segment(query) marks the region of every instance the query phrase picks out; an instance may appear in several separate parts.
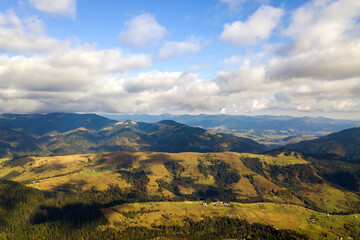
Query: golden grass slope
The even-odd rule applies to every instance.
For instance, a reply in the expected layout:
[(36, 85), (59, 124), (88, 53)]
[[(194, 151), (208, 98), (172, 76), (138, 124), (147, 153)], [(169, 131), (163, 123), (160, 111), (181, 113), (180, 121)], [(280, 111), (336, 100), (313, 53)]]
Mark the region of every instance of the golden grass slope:
[[(241, 201), (245, 200), (252, 201), (257, 198), (261, 200), (282, 203), (290, 203), (305, 206), (306, 204), (286, 188), (263, 176), (256, 173), (244, 165), (241, 158), (245, 157), (258, 158), (267, 166), (272, 165), (285, 166), (297, 164), (309, 164), (301, 156), (292, 154), (287, 156), (283, 154), (276, 156), (229, 152), (219, 153), (195, 153), (191, 152), (181, 153), (135, 152), (115, 152), (111, 153), (90, 154), (44, 157), (34, 157), (34, 162), (28, 163), (22, 166), (0, 168), (0, 176), (4, 176), (15, 170), (19, 174), (11, 179), (25, 183), (30, 186), (43, 190), (56, 190), (67, 189), (79, 191), (94, 188), (98, 190), (107, 189), (109, 185), (114, 184), (123, 189), (134, 187), (123, 179), (119, 171), (123, 162), (132, 161), (132, 166), (129, 170), (136, 168), (143, 167), (145, 173), (149, 179), (147, 186), (148, 195), (157, 195), (171, 198), (176, 197), (174, 193), (159, 186), (159, 180), (171, 183), (174, 177), (164, 166), (165, 162), (176, 161), (185, 168), (180, 177), (192, 179), (194, 183), (193, 186), (178, 184), (179, 192), (185, 196), (209, 187), (217, 187), (213, 176), (205, 176), (199, 171), (198, 160), (202, 161), (207, 165), (211, 164), (211, 159), (218, 159), (227, 163), (241, 175), (240, 181), (231, 185), (231, 189), (237, 196), (237, 200)], [(331, 212), (346, 211), (354, 207), (350, 204), (359, 200), (355, 193), (338, 189), (325, 183), (319, 184), (300, 183), (303, 189), (298, 193), (314, 202), (318, 208)]]
[(194, 220), (199, 221), (207, 217), (228, 216), (226, 217), (245, 219), (251, 223), (258, 223), (270, 225), (280, 229), (291, 229), (311, 236), (311, 239), (336, 239), (340, 236), (346, 239), (350, 236), (348, 232), (344, 227), (344, 223), (353, 224), (360, 227), (360, 215), (355, 214), (349, 215), (331, 215), (314, 211), (300, 206), (288, 204), (262, 203), (243, 204), (239, 203), (231, 203), (226, 207), (222, 204), (214, 205), (214, 203), (209, 203), (205, 206), (204, 202), (196, 201), (186, 201), (182, 202), (166, 202), (136, 203), (120, 205), (101, 210), (113, 228), (122, 228), (130, 226), (140, 226), (149, 228), (153, 225), (183, 225), (184, 219), (189, 217)]
[[(205, 217), (225, 216), (244, 219), (252, 223), (259, 223), (272, 225), (277, 228), (292, 229), (309, 235), (316, 239), (334, 239), (339, 236), (348, 237), (350, 232), (343, 226), (348, 225), (360, 226), (360, 214), (344, 215), (330, 215), (305, 208), (306, 204), (285, 187), (253, 171), (242, 162), (243, 157), (258, 158), (263, 165), (289, 166), (297, 164), (310, 164), (299, 155), (291, 154), (274, 156), (232, 152), (216, 153), (195, 153), (191, 152), (181, 153), (135, 152), (115, 152), (111, 153), (90, 154), (44, 157), (33, 157), (34, 161), (21, 166), (10, 167), (3, 164), (10, 159), (0, 159), (0, 176), (4, 176), (14, 171), (19, 173), (12, 179), (42, 190), (64, 190), (78, 191), (94, 188), (98, 190), (104, 190), (114, 184), (123, 189), (132, 188), (131, 184), (124, 180), (118, 170), (125, 170), (130, 171), (141, 167), (149, 179), (146, 189), (150, 196), (156, 195), (175, 199), (175, 193), (160, 187), (159, 180), (171, 183), (174, 179), (173, 174), (163, 165), (170, 161), (176, 161), (185, 168), (180, 177), (192, 179), (194, 183), (193, 187), (181, 184), (177, 185), (179, 192), (185, 196), (207, 187), (217, 187), (214, 177), (210, 175), (206, 177), (198, 169), (199, 159), (206, 165), (210, 165), (213, 159), (218, 159), (230, 165), (241, 177), (239, 181), (230, 186), (232, 190), (237, 196), (237, 201), (251, 201), (261, 199), (269, 202), (263, 202), (247, 204), (232, 202), (230, 206), (226, 207), (221, 204), (215, 207), (211, 204), (205, 206), (199, 201), (137, 203), (127, 204), (102, 209), (103, 214), (108, 218), (111, 227), (120, 228), (131, 226), (141, 226), (150, 228), (152, 224), (159, 225), (182, 225), (186, 216), (196, 220), (201, 220)], [(350, 205), (360, 200), (354, 193), (336, 188), (326, 183), (318, 184), (301, 182), (302, 189), (298, 194), (306, 197), (315, 203), (318, 208), (330, 212), (346, 211), (354, 207)], [(131, 162), (129, 168), (124, 167), (126, 162)]]

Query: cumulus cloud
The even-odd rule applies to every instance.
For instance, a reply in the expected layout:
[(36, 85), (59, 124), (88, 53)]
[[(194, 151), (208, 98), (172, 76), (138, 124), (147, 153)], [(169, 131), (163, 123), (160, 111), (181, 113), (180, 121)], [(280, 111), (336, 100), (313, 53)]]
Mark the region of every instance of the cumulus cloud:
[(274, 30), (284, 13), (282, 9), (266, 5), (263, 5), (251, 16), (245, 22), (237, 21), (230, 24), (229, 23), (225, 23), (223, 32), (221, 33), (220, 40), (221, 40), (235, 46), (246, 45), (253, 45), (257, 44), (261, 41), (269, 38), (273, 30)]
[(284, 30), (284, 35), (293, 38), (293, 43), (288, 52), (291, 53), (300, 53), (304, 51), (314, 50), (332, 47), (337, 44), (354, 40), (351, 33), (359, 26), (357, 20), (360, 15), (360, 2), (358, 1), (347, 0), (327, 1), (313, 0), (298, 9), (292, 14), (292, 18), (288, 28)]
[(132, 19), (124, 25), (127, 27), (120, 34), (120, 41), (126, 44), (137, 47), (143, 47), (150, 42), (154, 40), (158, 40), (163, 38), (166, 33), (166, 28), (159, 24), (154, 17), (150, 13), (146, 13), (138, 16)]
[(50, 0), (52, 1), (46, 0), (28, 0), (34, 7), (40, 11), (50, 14), (57, 15), (61, 15), (69, 17), (74, 18), (76, 14), (76, 0)]
[(123, 54), (120, 49), (112, 49), (98, 50), (92, 45), (84, 44), (76, 46), (72, 46), (67, 43), (50, 37), (46, 35), (43, 24), (37, 17), (30, 17), (25, 19), (21, 19), (11, 11), (5, 14), (0, 14), (0, 48), (2, 52), (29, 53), (29, 55), (20, 54), (12, 56), (4, 55), (0, 55), (0, 86), (5, 88), (10, 87), (20, 88), (43, 91), (61, 91), (65, 89), (77, 88), (88, 82), (91, 82), (94, 78), (108, 74), (117, 74), (130, 71), (142, 69), (149, 67), (152, 63), (151, 57), (145, 54)]
[(326, 79), (343, 79), (355, 77), (360, 77), (360, 41), (353, 41), (327, 48), (319, 49), (282, 57), (276, 57), (269, 62), (268, 69), (269, 76), (273, 79), (289, 80), (295, 78), (311, 78), (317, 80)]
[(215, 80), (219, 85), (222, 94), (226, 94), (230, 93), (247, 91), (251, 89), (254, 91), (260, 91), (261, 87), (265, 87), (266, 82), (265, 81), (265, 71), (264, 66), (260, 66), (252, 67), (249, 61), (245, 61), (241, 67), (234, 70), (222, 72), (218, 73)]
[(41, 20), (36, 16), (29, 17), (25, 19), (20, 19), (14, 12), (10, 11), (6, 13), (0, 13), (0, 50), (4, 52), (27, 52), (50, 51), (62, 45), (67, 45), (63, 43), (61, 44), (58, 40), (50, 37), (46, 35), (44, 30), (44, 26)]
[(269, 78), (287, 80), (297, 78), (308, 78), (316, 80), (334, 80), (360, 77), (360, 44), (360, 40), (357, 32), (360, 26), (358, 21), (360, 16), (360, 2), (348, 0), (328, 1), (323, 1), (315, 0), (306, 4), (298, 9), (293, 13), (291, 22), (288, 28), (284, 30), (284, 34), (293, 40), (292, 44), (286, 46), (280, 51), (280, 55), (276, 57), (269, 62), (268, 70)]
[(328, 81), (318, 82), (301, 81), (303, 82), (296, 84), (288, 85), (274, 94), (274, 100), (272, 107), (275, 109), (289, 109), (306, 112), (355, 112), (360, 110), (360, 97), (358, 92), (359, 88), (358, 86), (359, 79), (351, 79), (347, 80)]
[[(213, 80), (219, 87), (219, 96), (221, 100), (222, 113), (236, 114), (267, 111), (282, 112), (286, 112), (293, 111), (311, 113), (317, 112), (321, 114), (331, 112), (343, 113), (350, 112), (358, 112), (360, 109), (360, 77), (352, 77), (342, 78), (335, 80), (331, 78), (327, 79), (317, 79), (313, 77), (289, 77), (286, 82), (281, 79), (269, 79), (269, 74), (267, 70), (270, 66), (264, 65), (253, 64), (245, 57), (243, 57), (241, 66), (237, 68), (227, 71), (219, 72)], [(236, 56), (233, 59), (238, 60)]]
[(12, 57), (4, 56), (0, 56), (0, 86), (3, 88), (8, 88), (25, 89), (33, 91), (67, 91), (79, 89), (86, 89), (94, 83), (103, 79), (108, 78), (107, 74), (119, 73), (148, 67), (151, 63), (150, 57), (143, 55), (123, 55), (120, 50), (116, 49), (99, 51), (88, 47), (78, 47), (80, 48), (54, 53), (49, 56), (31, 56), (33, 57), (17, 56)]
[(197, 52), (201, 50), (208, 45), (208, 41), (203, 41), (201, 38), (191, 37), (184, 41), (180, 42), (174, 41), (170, 42), (166, 42), (163, 47), (159, 50), (158, 54), (158, 58), (163, 59), (165, 59), (178, 56), (183, 54), (187, 52)]
[(218, 97), (218, 87), (216, 83), (199, 78), (196, 74), (179, 72), (164, 72), (152, 71), (138, 74), (137, 76), (130, 77), (125, 74), (113, 77), (107, 74), (98, 73), (97, 75), (87, 73), (83, 73), (79, 70), (68, 68), (63, 70), (70, 72), (60, 75), (59, 71), (51, 75), (43, 70), (45, 67), (41, 65), (40, 69), (33, 68), (32, 72), (26, 72), (34, 75), (24, 79), (25, 73), (18, 76), (18, 78), (10, 78), (11, 74), (4, 76), (4, 72), (0, 73), (0, 79), (6, 79), (9, 81), (1, 81), (0, 96), (0, 109), (5, 110), (11, 109), (11, 112), (41, 112), (64, 111), (93, 112), (150, 112), (157, 113), (171, 111), (211, 111), (217, 110), (219, 104)]
[(58, 67), (64, 67), (81, 68), (85, 69), (91, 73), (92, 72), (112, 73), (117, 72), (125, 72), (135, 70), (139, 70), (151, 66), (152, 62), (150, 56), (143, 54), (123, 54), (120, 49), (114, 49), (96, 50), (94, 46), (90, 45), (82, 45), (78, 47), (70, 49), (67, 51), (58, 51), (53, 54), (49, 60), (50, 63)]
[[(190, 71), (180, 72), (163, 72), (153, 71), (140, 73), (135, 76), (128, 76), (129, 71), (142, 70), (152, 65), (152, 58), (145, 54), (125, 54), (119, 49), (110, 49), (98, 50), (94, 45), (84, 44), (73, 46), (47, 36), (42, 23), (39, 19), (35, 18), (28, 20), (21, 19), (12, 13), (0, 15), (0, 24), (2, 31), (0, 35), (1, 48), (7, 51), (22, 52), (29, 52), (29, 55), (18, 54), (10, 55), (0, 55), (0, 110), (8, 112), (51, 112), (55, 111), (100, 112), (154, 112), (184, 109), (211, 109), (218, 104), (216, 99), (218, 88), (216, 83), (202, 79)], [(41, 38), (52, 40), (50, 45), (42, 44), (36, 48)], [(13, 33), (12, 41), (5, 41), (7, 32)]]
[(129, 79), (122, 79), (123, 85), (126, 90), (131, 93), (137, 93), (146, 91), (157, 92), (166, 91), (172, 88), (176, 84), (180, 85), (182, 84), (186, 84), (185, 79), (182, 79), (182, 72), (166, 72), (152, 71), (150, 72), (141, 73), (137, 76)]
[(124, 54), (119, 48), (99, 50), (93, 45), (83, 44), (72, 46), (66, 42), (47, 36), (42, 22), (36, 17), (22, 19), (12, 12), (0, 14), (0, 48), (2, 53), (14, 53), (12, 54), (0, 54), (0, 110), (9, 112), (64, 111), (94, 111), (107, 105), (95, 94), (106, 92), (111, 96), (111, 91), (117, 90), (116, 95), (125, 92), (122, 87), (113, 83), (112, 79), (116, 76), (122, 75), (135, 70), (140, 70), (151, 66), (152, 62), (151, 57), (145, 54)]
[[(360, 7), (356, 1), (343, 0), (331, 1), (315, 0), (295, 10), (290, 16), (290, 23), (281, 33), (292, 41), (288, 44), (283, 44), (281, 49), (274, 53), (272, 48), (265, 48), (260, 52), (234, 55), (221, 61), (219, 65), (225, 68), (208, 79), (203, 79), (193, 71), (197, 67), (173, 72), (164, 72), (148, 69), (152, 64), (152, 58), (146, 54), (126, 54), (118, 48), (98, 50), (95, 45), (69, 43), (47, 36), (44, 23), (37, 17), (33, 17), (22, 19), (12, 12), (0, 14), (0, 50), (6, 54), (0, 54), (0, 112), (51, 112), (56, 111), (79, 112), (145, 113), (227, 113), (231, 114), (260, 113), (267, 111), (271, 113), (295, 111), (308, 113), (347, 112), (360, 113), (360, 67), (359, 63), (360, 55), (359, 25)], [(247, 21), (229, 24), (228, 29), (234, 30), (238, 24), (240, 30), (226, 41), (234, 45), (265, 41), (271, 34), (283, 14), (283, 10), (263, 5)], [(157, 57), (164, 59), (202, 50), (209, 43), (204, 39), (192, 37), (183, 41), (166, 42), (160, 49)], [(150, 14), (143, 14), (127, 23), (127, 28), (121, 33), (141, 33), (141, 18), (144, 24), (160, 27), (158, 34), (147, 36), (146, 32), (135, 39), (133, 46), (141, 47), (163, 37), (166, 31)], [(269, 14), (273, 11), (279, 14)]]

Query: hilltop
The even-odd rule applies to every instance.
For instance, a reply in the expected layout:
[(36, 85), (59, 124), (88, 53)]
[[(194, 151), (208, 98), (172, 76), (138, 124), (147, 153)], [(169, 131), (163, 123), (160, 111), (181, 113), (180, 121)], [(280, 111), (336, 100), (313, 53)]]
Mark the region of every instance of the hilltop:
[(360, 157), (360, 128), (352, 128), (348, 129), (322, 137), (318, 139), (309, 141), (303, 141), (296, 144), (292, 144), (285, 146), (305, 153), (320, 154), (335, 154), (349, 159), (353, 159), (359, 161)]

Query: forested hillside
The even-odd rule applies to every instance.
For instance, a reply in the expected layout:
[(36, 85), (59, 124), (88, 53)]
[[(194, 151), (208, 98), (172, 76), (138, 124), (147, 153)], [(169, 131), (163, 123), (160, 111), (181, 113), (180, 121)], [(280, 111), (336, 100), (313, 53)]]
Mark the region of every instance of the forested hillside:
[(94, 114), (62, 114), (33, 115), (16, 115), (4, 114), (0, 120), (0, 130), (2, 134), (0, 136), (0, 157), (35, 155), (43, 156), (48, 155), (91, 153), (111, 151), (146, 151), (179, 152), (193, 151), (200, 152), (215, 152), (232, 151), (258, 153), (266, 151), (268, 148), (250, 139), (223, 134), (216, 133), (203, 129), (189, 126), (172, 121), (162, 121), (154, 124), (130, 121), (116, 122)]
[[(241, 228), (250, 236), (268, 237), (273, 236), (278, 240), (283, 236), (301, 239), (303, 234), (317, 238), (331, 238), (339, 235), (356, 237), (360, 230), (357, 216), (360, 203), (360, 165), (340, 159), (320, 159), (289, 150), (269, 152), (265, 155), (242, 153), (190, 153), (122, 152), (44, 157), (30, 157), (1, 160), (0, 176), (5, 179), (19, 182), (35, 188), (27, 188), (4, 180), (2, 190), (2, 222), (8, 221), (5, 216), (11, 216), (4, 230), (8, 236), (20, 234), (24, 229), (35, 236), (40, 233), (52, 238), (77, 237), (83, 234), (85, 238), (114, 236), (134, 239), (142, 235), (151, 238), (158, 236), (177, 237), (199, 239), (211, 237), (211, 233), (221, 238), (243, 238)], [(245, 220), (251, 223), (272, 224), (274, 228), (248, 224)], [(284, 231), (277, 232), (276, 228), (295, 230), (297, 233)], [(14, 228), (18, 216), (21, 228)], [(12, 207), (18, 210), (9, 212)], [(269, 236), (264, 231), (272, 232)], [(207, 232), (201, 229), (212, 229)], [(15, 233), (15, 229), (23, 229)]]
[(334, 154), (353, 160), (360, 161), (360, 128), (351, 128), (319, 138), (319, 139), (308, 141), (303, 141), (299, 143), (286, 146), (286, 147), (295, 149), (305, 153), (322, 154)]

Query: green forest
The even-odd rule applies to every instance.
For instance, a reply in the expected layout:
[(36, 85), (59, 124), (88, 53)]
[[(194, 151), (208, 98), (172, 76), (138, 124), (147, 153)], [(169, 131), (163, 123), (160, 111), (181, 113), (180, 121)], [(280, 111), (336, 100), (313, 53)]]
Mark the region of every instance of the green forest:
[(307, 237), (296, 232), (288, 230), (277, 230), (273, 227), (259, 224), (250, 224), (246, 220), (234, 219), (226, 217), (208, 218), (198, 222), (184, 218), (184, 226), (165, 226), (161, 225), (155, 226), (151, 229), (140, 227), (128, 227), (121, 231), (107, 227), (107, 220), (99, 209), (117, 204), (145, 199), (138, 199), (136, 194), (125, 193), (115, 186), (110, 186), (107, 191), (59, 192), (50, 192), (37, 190), (12, 181), (0, 180), (0, 239), (7, 239), (86, 239), (153, 239), (160, 237), (175, 239), (210, 239), (233, 238), (260, 239), (307, 239)]

